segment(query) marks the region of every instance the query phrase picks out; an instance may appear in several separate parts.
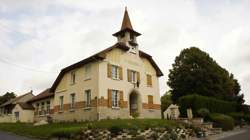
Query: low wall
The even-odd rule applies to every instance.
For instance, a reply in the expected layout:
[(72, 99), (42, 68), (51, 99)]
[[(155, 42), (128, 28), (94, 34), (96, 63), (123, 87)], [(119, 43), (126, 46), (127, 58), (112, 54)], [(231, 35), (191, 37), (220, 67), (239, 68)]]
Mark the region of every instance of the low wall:
[(1, 115), (0, 118), (0, 123), (7, 123), (12, 122), (12, 115)]

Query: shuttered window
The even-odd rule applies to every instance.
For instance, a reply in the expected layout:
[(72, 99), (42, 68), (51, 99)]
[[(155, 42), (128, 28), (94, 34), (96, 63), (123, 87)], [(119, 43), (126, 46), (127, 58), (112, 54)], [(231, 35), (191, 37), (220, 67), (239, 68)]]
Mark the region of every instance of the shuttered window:
[(148, 74), (146, 75), (147, 79), (147, 86), (152, 87), (152, 76)]
[(122, 80), (123, 78), (123, 76), (122, 67), (114, 65), (108, 64), (108, 67), (107, 72), (108, 78), (117, 79)]
[(152, 95), (148, 95), (148, 104), (153, 104), (153, 96)]
[(128, 70), (130, 69), (127, 70), (128, 82), (137, 83), (135, 82), (140, 82), (140, 73), (133, 70)]
[(121, 107), (122, 109), (123, 105), (123, 91), (111, 89), (108, 89), (108, 107), (113, 108)]

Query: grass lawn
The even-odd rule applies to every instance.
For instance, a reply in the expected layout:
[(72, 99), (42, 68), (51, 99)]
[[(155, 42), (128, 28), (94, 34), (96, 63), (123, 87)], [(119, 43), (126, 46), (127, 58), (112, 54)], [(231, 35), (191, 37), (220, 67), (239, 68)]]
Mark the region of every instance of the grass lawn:
[(59, 131), (63, 131), (69, 133), (79, 132), (80, 130), (84, 128), (103, 129), (108, 129), (112, 127), (127, 128), (127, 129), (132, 128), (137, 128), (142, 129), (158, 127), (170, 127), (170, 128), (178, 126), (178, 123), (174, 122), (174, 121), (158, 119), (118, 119), (116, 120), (105, 120), (93, 122), (70, 123), (54, 123), (46, 125), (40, 126), (33, 126), (32, 124), (18, 123), (0, 123), (0, 130), (14, 133), (18, 135), (29, 136), (27, 137), (43, 138), (45, 139), (58, 132)]

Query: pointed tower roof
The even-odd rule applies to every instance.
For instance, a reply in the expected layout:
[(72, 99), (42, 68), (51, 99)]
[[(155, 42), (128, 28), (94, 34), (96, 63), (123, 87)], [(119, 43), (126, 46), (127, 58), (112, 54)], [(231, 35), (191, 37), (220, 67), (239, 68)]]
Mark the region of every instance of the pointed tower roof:
[(137, 36), (141, 35), (141, 34), (135, 31), (132, 26), (129, 16), (127, 9), (127, 7), (125, 7), (124, 17), (123, 18), (122, 25), (120, 31), (117, 32), (113, 34), (113, 36), (117, 36), (125, 31), (129, 31), (133, 33)]
[(122, 24), (121, 29), (122, 30), (126, 29), (127, 28), (133, 30), (133, 29), (129, 16), (127, 9), (127, 7), (125, 7), (125, 10)]

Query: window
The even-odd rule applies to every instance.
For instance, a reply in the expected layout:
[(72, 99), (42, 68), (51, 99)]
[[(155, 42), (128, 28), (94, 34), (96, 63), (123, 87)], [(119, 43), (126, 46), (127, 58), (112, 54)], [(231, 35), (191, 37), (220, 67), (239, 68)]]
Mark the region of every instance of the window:
[(71, 103), (70, 107), (72, 110), (75, 106), (75, 94), (74, 93), (70, 95), (71, 97)]
[(60, 108), (58, 109), (63, 110), (63, 96), (60, 96), (59, 101), (60, 99)]
[(44, 107), (44, 102), (42, 102), (41, 105), (41, 110), (39, 114), (40, 115), (44, 115), (44, 110), (45, 112)]
[(91, 90), (85, 90), (85, 106), (87, 107), (91, 107)]
[(136, 83), (136, 80), (137, 76), (136, 78), (136, 72), (135, 71), (131, 71), (131, 81), (132, 83)]
[(89, 64), (87, 65), (85, 65), (85, 79), (89, 79), (91, 75), (91, 65)]
[(39, 103), (37, 103), (36, 106), (36, 111), (39, 111)]
[(118, 67), (114, 65), (112, 65), (112, 78), (114, 79), (118, 79)]
[(147, 79), (147, 86), (150, 86), (151, 88), (152, 84), (152, 76), (148, 74), (146, 75)]
[(50, 101), (47, 101), (46, 106), (46, 114), (50, 114)]
[(132, 53), (136, 54), (136, 46), (132, 46), (131, 51)]
[(112, 90), (112, 107), (118, 107), (118, 90)]
[(148, 104), (153, 104), (153, 96), (152, 95), (148, 95)]
[(71, 72), (71, 84), (75, 84), (76, 76), (75, 72)]

